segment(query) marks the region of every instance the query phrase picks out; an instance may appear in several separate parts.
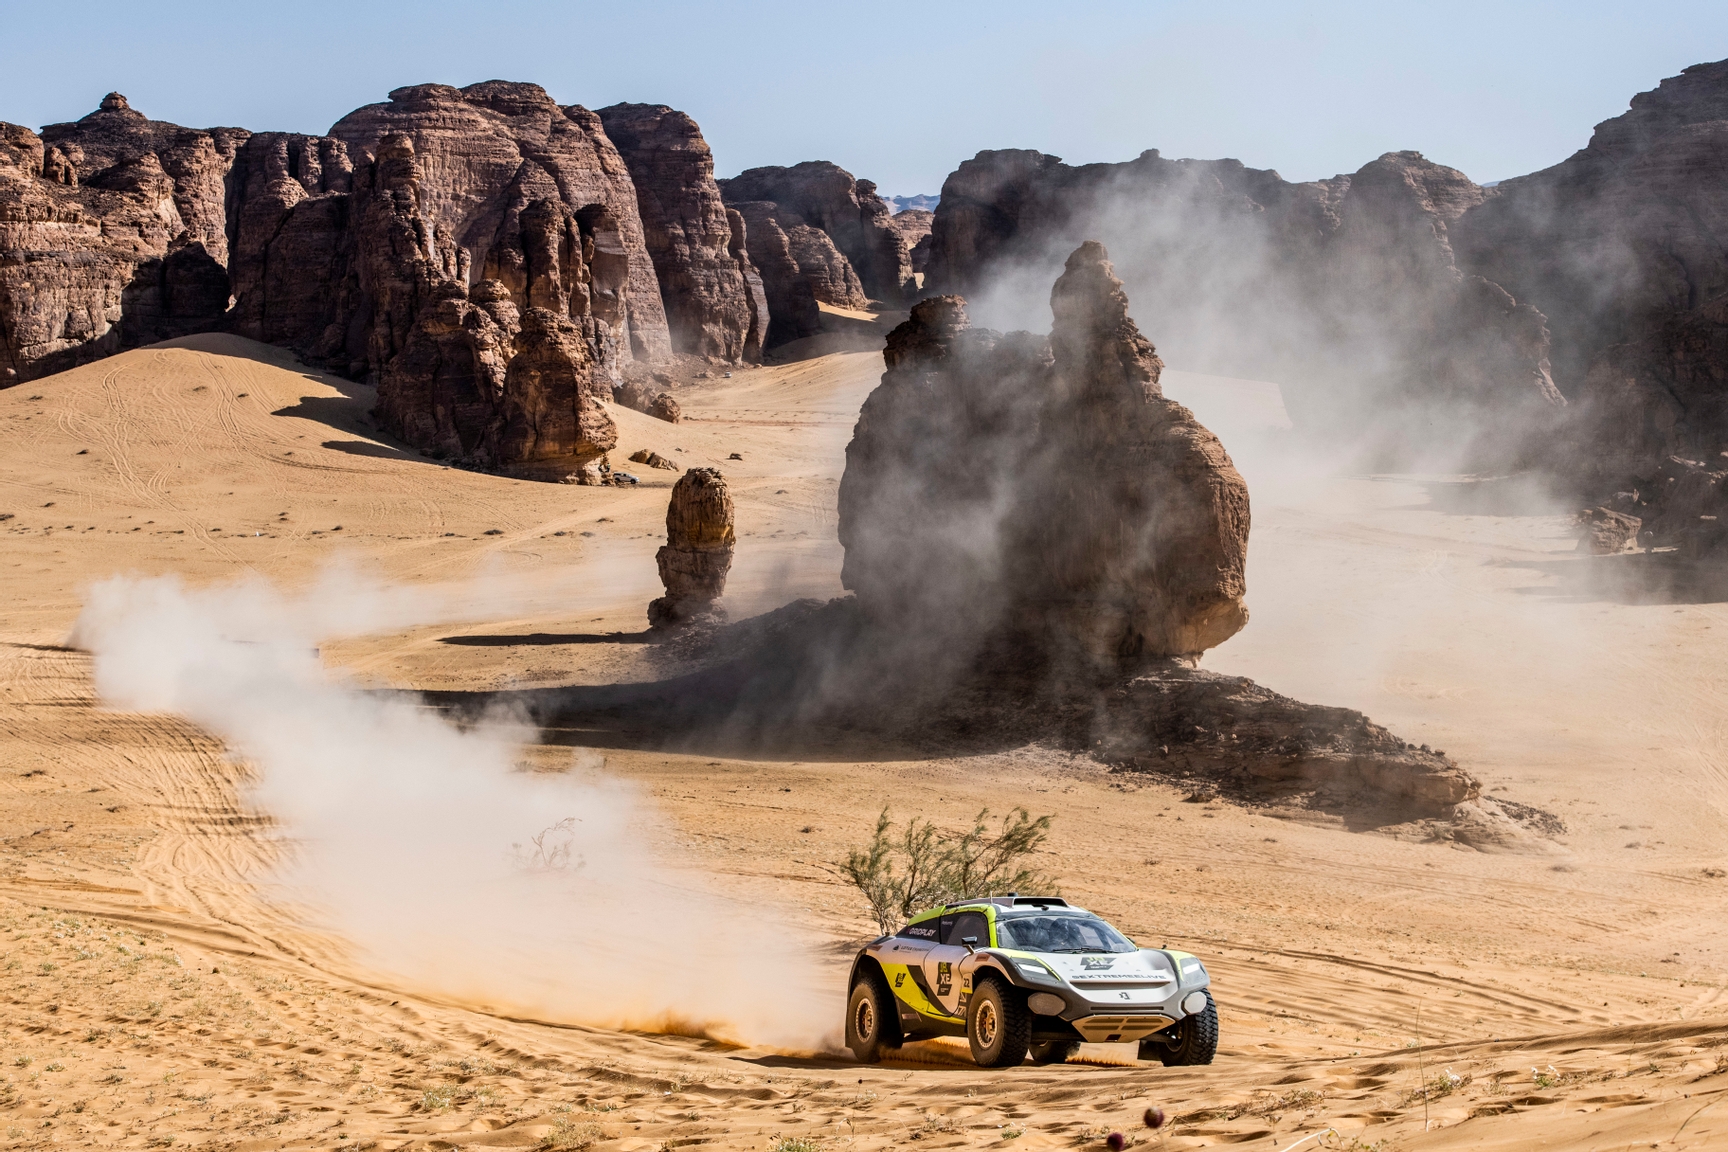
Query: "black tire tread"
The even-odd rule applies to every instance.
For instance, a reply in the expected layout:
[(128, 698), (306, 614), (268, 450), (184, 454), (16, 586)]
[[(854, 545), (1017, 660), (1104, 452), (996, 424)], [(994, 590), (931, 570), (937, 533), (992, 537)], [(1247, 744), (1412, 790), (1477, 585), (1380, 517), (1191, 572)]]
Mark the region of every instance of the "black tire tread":
[(1175, 1046), (1161, 1046), (1157, 1056), (1165, 1066), (1187, 1066), (1210, 1065), (1216, 1053), (1219, 1036), (1219, 1024), (1215, 1001), (1207, 990), (1207, 1007), (1200, 1013), (1186, 1017), (1179, 1025), (1181, 1041)]
[[(861, 1063), (879, 1063), (885, 1052), (899, 1048), (902, 1042), (897, 1003), (885, 980), (876, 972), (870, 972), (855, 981), (848, 996), (845, 1034), (847, 1043)], [(868, 988), (873, 996), (877, 1020), (877, 1041), (863, 1051), (854, 1046), (853, 1019), (855, 997), (861, 987)]]
[[(1024, 1062), (1031, 1045), (1032, 1014), (1020, 992), (1005, 981), (996, 976), (986, 975), (979, 978), (974, 999), (983, 994), (985, 986), (995, 987), (1002, 1009), (1002, 1027), (1004, 1031), (1004, 1041), (997, 1060), (983, 1067), (1011, 1067)], [(971, 1044), (971, 1020), (968, 1012), (968, 1039)]]

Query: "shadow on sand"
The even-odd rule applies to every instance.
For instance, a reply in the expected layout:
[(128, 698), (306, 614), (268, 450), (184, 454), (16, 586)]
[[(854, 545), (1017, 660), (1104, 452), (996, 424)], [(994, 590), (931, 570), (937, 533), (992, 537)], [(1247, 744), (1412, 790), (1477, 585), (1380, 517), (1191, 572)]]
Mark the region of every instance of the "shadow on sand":
[(1574, 558), (1545, 561), (1518, 561), (1514, 566), (1554, 576), (1554, 585), (1519, 589), (1523, 595), (1575, 603), (1605, 602), (1629, 605), (1670, 605), (1728, 603), (1728, 569), (1719, 562), (1689, 560), (1673, 550), (1641, 553), (1630, 552), (1604, 556), (1581, 554)]

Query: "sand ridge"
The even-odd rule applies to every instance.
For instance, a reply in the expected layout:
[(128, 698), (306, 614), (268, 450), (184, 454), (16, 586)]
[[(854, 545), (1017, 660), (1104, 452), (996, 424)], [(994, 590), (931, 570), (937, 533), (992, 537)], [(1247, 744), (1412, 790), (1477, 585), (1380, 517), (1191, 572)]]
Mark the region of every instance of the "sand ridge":
[[(793, 763), (607, 749), (607, 769), (638, 783), (677, 829), (681, 856), (728, 894), (784, 908), (826, 946), (835, 987), (868, 921), (832, 866), (888, 801), (957, 822), (988, 803), (1057, 813), (1046, 871), (1143, 942), (1191, 948), (1212, 966), (1224, 1020), (1223, 1053), (1211, 1068), (1124, 1067), (1122, 1048), (1087, 1049), (1084, 1064), (984, 1074), (939, 1043), (883, 1067), (514, 1016), (505, 1005), (393, 986), (268, 885), (281, 843), (270, 816), (243, 803), (247, 767), (189, 723), (99, 708), (85, 655), (62, 646), (88, 580), (113, 572), (178, 572), (199, 583), (250, 571), (293, 584), (338, 554), (413, 586), (492, 580), (511, 590), (508, 613), (327, 644), (324, 661), (365, 683), (465, 690), (651, 676), (640, 641), (670, 474), (637, 467), (642, 489), (588, 489), (465, 472), (419, 458), (370, 429), (366, 389), (301, 369), (284, 352), (228, 337), (197, 337), (0, 392), (0, 541), (0, 748), (0, 985), (6, 992), (0, 1117), (12, 1146), (404, 1147), (498, 1146), (763, 1148), (785, 1135), (841, 1146), (1094, 1146), (1156, 1102), (1176, 1117), (1164, 1145), (1278, 1147), (1332, 1124), (1341, 1147), (1711, 1146), (1728, 1138), (1724, 909), (1716, 734), (1723, 719), (1709, 602), (1640, 602), (1637, 583), (1571, 553), (1561, 509), (1490, 507), (1452, 478), (1306, 479), (1256, 458), (1255, 429), (1277, 424), (1260, 387), (1170, 373), (1165, 388), (1225, 436), (1255, 493), (1249, 629), (1206, 661), (1313, 701), (1348, 705), (1457, 755), (1492, 788), (1561, 813), (1569, 825), (1555, 856), (1490, 855), (1276, 819), (1040, 748), (962, 759)], [(620, 459), (638, 447), (726, 471), (737, 499), (741, 544), (730, 597), (740, 611), (839, 590), (832, 500), (852, 419), (881, 369), (879, 354), (840, 352), (713, 380), (679, 394), (688, 419), (676, 427), (618, 409)], [(569, 750), (546, 745), (523, 751), (539, 770), (563, 771)]]

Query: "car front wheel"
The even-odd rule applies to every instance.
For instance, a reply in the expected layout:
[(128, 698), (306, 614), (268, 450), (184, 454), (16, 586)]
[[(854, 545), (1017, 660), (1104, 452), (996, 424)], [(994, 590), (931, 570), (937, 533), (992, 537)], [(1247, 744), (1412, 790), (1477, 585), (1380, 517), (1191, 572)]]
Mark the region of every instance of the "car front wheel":
[(888, 1050), (899, 1047), (898, 1019), (892, 995), (880, 980), (867, 977), (854, 984), (848, 1001), (846, 1029), (846, 1044), (861, 1063), (879, 1063)]
[(978, 980), (977, 988), (970, 1000), (967, 1013), (967, 1035), (972, 1056), (979, 1066), (991, 1068), (1017, 1065), (1024, 1061), (1030, 1046), (1032, 1014), (1026, 1003), (1024, 994), (993, 977), (984, 977)]
[(1173, 1027), (1174, 1041), (1161, 1036), (1141, 1041), (1139, 1053), (1141, 1059), (1158, 1059), (1166, 1066), (1206, 1065), (1211, 1063), (1216, 1053), (1219, 1035), (1219, 1024), (1215, 1002), (1208, 990), (1204, 1011), (1186, 1017)]

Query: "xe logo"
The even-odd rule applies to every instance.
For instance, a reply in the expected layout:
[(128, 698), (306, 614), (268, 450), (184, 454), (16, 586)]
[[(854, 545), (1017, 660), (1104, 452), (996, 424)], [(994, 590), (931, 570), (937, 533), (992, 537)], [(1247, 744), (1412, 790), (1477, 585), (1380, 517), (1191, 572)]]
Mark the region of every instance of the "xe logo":
[(896, 973), (894, 984), (895, 988), (899, 988), (903, 986), (906, 974), (905, 972)]
[(1111, 968), (1114, 962), (1114, 956), (1084, 956), (1081, 960), (1083, 969), (1089, 971), (1105, 970)]

